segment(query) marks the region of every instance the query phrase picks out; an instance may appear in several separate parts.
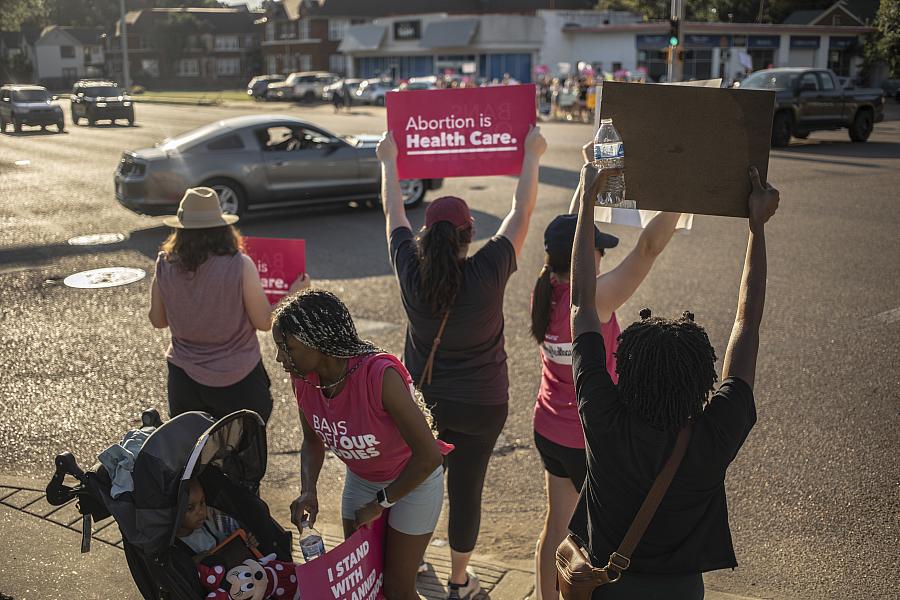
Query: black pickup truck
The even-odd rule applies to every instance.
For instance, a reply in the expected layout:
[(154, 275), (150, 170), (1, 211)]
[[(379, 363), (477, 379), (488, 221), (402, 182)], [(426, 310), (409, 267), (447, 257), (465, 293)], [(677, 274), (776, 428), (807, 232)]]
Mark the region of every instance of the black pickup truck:
[(754, 72), (735, 87), (754, 89), (767, 89), (776, 91), (776, 102), (771, 143), (773, 147), (783, 147), (789, 144), (791, 136), (805, 139), (811, 131), (848, 128), (851, 141), (864, 143), (871, 134), (875, 123), (883, 121), (884, 104), (883, 91), (879, 89), (844, 88), (833, 72), (827, 69), (793, 68), (776, 68)]

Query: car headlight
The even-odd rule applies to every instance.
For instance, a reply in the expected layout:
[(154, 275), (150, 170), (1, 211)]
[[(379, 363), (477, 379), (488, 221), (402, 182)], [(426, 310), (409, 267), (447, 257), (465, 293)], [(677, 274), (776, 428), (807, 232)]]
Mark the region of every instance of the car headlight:
[(96, 105), (98, 108), (107, 107), (107, 103), (105, 102), (97, 102)]
[(131, 106), (132, 102), (128, 101), (124, 101), (123, 104), (123, 106)]

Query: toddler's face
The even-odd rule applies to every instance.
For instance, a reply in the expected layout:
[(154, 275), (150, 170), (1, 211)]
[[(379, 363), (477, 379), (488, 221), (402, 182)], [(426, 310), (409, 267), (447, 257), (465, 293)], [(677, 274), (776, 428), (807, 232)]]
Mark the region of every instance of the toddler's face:
[(182, 522), (182, 528), (193, 531), (201, 527), (207, 516), (207, 509), (204, 490), (197, 480), (191, 480), (188, 506)]

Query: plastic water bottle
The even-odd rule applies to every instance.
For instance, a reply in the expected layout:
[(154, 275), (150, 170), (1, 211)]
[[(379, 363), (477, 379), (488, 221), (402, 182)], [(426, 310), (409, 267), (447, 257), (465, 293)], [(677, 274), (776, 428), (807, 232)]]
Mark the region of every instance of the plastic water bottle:
[[(594, 140), (594, 160), (591, 164), (600, 171), (607, 169), (624, 169), (625, 164), (624, 155), (624, 145), (619, 134), (615, 128), (612, 119), (603, 119)], [(623, 202), (625, 194), (625, 179), (624, 172), (620, 175), (610, 177), (606, 187), (600, 191), (596, 200), (597, 205), (605, 206), (618, 205)]]
[(299, 541), (299, 545), (305, 561), (308, 562), (324, 554), (325, 548), (322, 536), (316, 529), (310, 526), (308, 521), (303, 521), (301, 524), (303, 532)]

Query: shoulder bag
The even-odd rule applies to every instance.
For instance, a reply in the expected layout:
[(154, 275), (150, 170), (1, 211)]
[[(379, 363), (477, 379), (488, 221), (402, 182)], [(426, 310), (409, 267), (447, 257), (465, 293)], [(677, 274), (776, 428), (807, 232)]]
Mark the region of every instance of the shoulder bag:
[(655, 480), (617, 550), (611, 554), (607, 566), (600, 568), (593, 566), (587, 553), (578, 540), (571, 534), (561, 543), (556, 552), (557, 574), (558, 587), (564, 600), (590, 600), (594, 590), (599, 586), (617, 582), (624, 571), (629, 568), (632, 554), (646, 530), (665, 494), (684, 456), (692, 432), (692, 423), (688, 422), (686, 426), (679, 431), (673, 451)]

